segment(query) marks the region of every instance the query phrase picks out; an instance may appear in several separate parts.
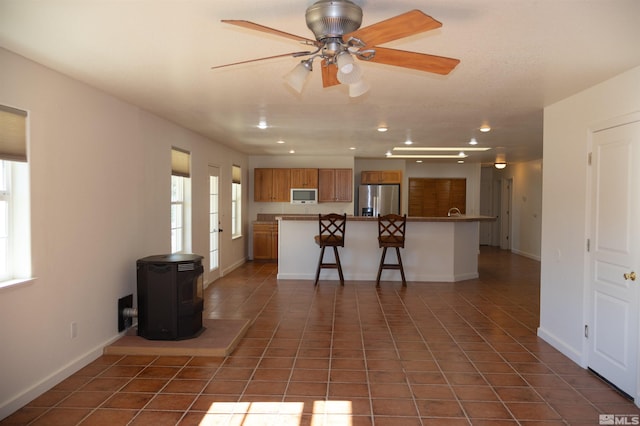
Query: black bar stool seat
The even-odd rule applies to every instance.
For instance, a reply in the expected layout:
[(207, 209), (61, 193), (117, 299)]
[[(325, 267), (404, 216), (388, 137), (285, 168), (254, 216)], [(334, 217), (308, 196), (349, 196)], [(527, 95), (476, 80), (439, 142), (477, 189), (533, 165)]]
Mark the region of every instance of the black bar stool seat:
[[(342, 215), (334, 213), (324, 215), (318, 214), (319, 234), (314, 237), (314, 239), (321, 249), (320, 257), (318, 263), (314, 285), (317, 285), (319, 278), (321, 268), (337, 269), (341, 285), (344, 285), (344, 279), (337, 247), (344, 247), (344, 240), (346, 224), (346, 213)], [(335, 263), (324, 262), (324, 253), (326, 247), (332, 247), (335, 259)]]
[[(395, 214), (388, 214), (384, 216), (378, 216), (378, 239), (379, 247), (383, 248), (376, 280), (376, 286), (380, 286), (380, 278), (383, 269), (389, 269), (400, 270), (402, 281), (402, 285), (406, 287), (406, 281), (400, 252), (400, 248), (404, 248), (405, 241), (406, 219), (406, 214), (402, 216)], [(395, 248), (397, 259), (397, 263), (385, 263), (385, 259), (388, 248)]]

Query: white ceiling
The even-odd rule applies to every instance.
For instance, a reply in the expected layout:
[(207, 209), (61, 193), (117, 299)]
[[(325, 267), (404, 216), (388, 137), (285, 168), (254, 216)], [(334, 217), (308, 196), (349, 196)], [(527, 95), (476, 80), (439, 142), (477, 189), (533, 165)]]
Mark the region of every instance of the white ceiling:
[[(323, 89), (318, 63), (301, 96), (285, 85), (282, 78), (300, 59), (287, 57), (213, 70), (212, 66), (309, 49), (292, 40), (221, 23), (221, 19), (242, 19), (312, 39), (303, 17), (312, 0), (0, 0), (0, 46), (103, 90), (247, 154), (282, 155), (293, 149), (296, 155), (346, 155), (361, 158), (384, 158), (385, 152), (410, 138), (416, 146), (466, 146), (472, 136), (491, 150), (484, 154), (469, 153), (468, 162), (492, 162), (500, 152), (511, 162), (542, 158), (542, 108), (640, 64), (640, 0), (403, 0), (354, 0), (364, 9), (363, 27), (417, 8), (443, 23), (442, 28), (389, 43), (386, 47), (457, 58), (462, 61), (447, 77), (373, 63), (360, 62), (372, 90), (360, 98), (350, 98), (344, 85)], [(485, 135), (477, 129), (486, 121), (494, 129)], [(390, 127), (386, 134), (375, 131), (380, 123)], [(262, 131), (256, 126), (264, 118), (270, 127)]]

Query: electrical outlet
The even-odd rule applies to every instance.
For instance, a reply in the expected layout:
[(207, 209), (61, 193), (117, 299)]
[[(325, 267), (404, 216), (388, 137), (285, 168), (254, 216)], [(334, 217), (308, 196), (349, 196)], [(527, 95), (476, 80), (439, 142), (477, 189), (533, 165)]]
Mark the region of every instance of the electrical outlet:
[(71, 322), (70, 327), (70, 337), (73, 339), (75, 339), (78, 335), (77, 323), (75, 322)]

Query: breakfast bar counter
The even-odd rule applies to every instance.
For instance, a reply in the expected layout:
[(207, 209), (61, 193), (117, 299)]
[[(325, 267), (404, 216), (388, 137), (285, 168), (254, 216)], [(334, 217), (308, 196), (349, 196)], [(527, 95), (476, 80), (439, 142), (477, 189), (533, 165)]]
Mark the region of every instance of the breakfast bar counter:
[[(478, 278), (479, 221), (494, 221), (495, 217), (462, 215), (453, 217), (408, 217), (406, 227), (405, 248), (400, 250), (407, 282), (453, 282)], [(318, 234), (318, 215), (313, 215), (277, 217), (279, 233), (278, 248), (278, 279), (299, 279), (314, 280), (320, 249), (314, 242), (314, 236)], [(378, 246), (377, 238), (378, 232), (377, 217), (347, 216), (345, 236), (345, 246), (338, 248), (345, 280), (360, 280), (375, 281), (382, 250)], [(402, 281), (398, 270), (382, 270), (381, 281)], [(319, 280), (338, 280), (337, 270), (322, 269)], [(394, 250), (387, 252), (387, 263), (396, 262)], [(325, 261), (333, 260), (333, 253), (328, 250), (325, 254)]]

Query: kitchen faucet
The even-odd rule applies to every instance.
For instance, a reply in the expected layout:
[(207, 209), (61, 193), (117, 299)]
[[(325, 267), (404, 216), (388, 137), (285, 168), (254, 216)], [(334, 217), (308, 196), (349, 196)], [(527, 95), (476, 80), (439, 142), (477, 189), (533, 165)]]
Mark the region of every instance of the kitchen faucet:
[(460, 216), (461, 214), (460, 210), (456, 207), (453, 207), (449, 209), (447, 216), (451, 217), (452, 216)]

